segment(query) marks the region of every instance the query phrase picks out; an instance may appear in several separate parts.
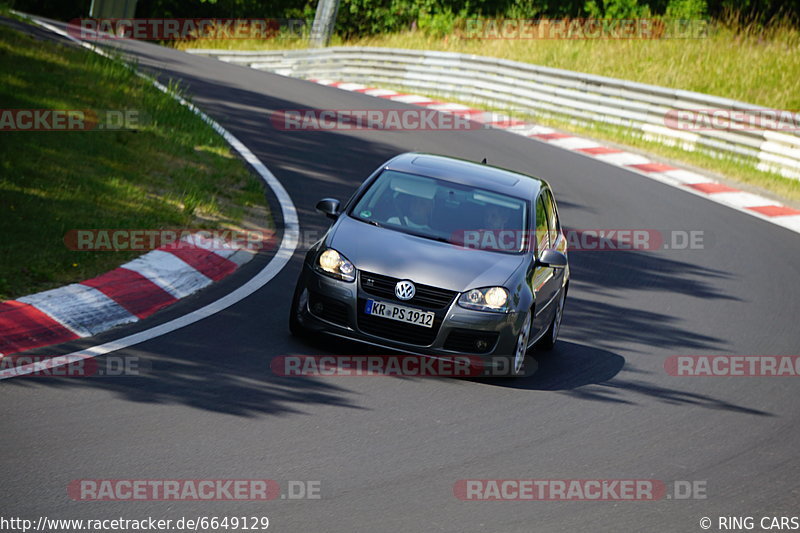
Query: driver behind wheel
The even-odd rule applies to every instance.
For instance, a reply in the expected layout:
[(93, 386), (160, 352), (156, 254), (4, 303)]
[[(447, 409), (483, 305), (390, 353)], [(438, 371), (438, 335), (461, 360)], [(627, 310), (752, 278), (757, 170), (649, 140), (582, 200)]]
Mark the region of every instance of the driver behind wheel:
[(398, 224), (413, 229), (419, 229), (430, 230), (431, 215), (433, 210), (433, 200), (431, 199), (418, 196), (412, 196), (408, 199), (402, 215), (390, 217), (387, 222), (393, 224)]

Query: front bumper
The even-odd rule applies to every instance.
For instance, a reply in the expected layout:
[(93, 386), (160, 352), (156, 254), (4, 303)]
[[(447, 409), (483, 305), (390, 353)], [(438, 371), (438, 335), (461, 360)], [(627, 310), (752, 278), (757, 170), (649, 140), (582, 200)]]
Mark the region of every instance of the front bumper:
[[(437, 309), (400, 301), (366, 292), (362, 286), (360, 273), (355, 282), (343, 282), (318, 273), (306, 263), (299, 282), (301, 287), (300, 307), (300, 320), (304, 327), (312, 331), (338, 336), (381, 347), (415, 354), (448, 356), (465, 354), (479, 357), (492, 366), (494, 359), (513, 357), (517, 336), (524, 320), (524, 314), (514, 312), (506, 314), (476, 311), (462, 308), (456, 304), (457, 295), (445, 306)], [(433, 328), (426, 328), (379, 317), (366, 316), (363, 311), (367, 299), (386, 301), (437, 313)]]

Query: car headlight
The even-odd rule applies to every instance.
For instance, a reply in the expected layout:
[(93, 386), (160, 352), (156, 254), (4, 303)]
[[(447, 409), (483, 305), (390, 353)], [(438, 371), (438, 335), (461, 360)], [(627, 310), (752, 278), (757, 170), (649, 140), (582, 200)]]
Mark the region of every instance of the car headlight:
[(483, 311), (504, 312), (508, 312), (508, 291), (502, 287), (486, 287), (488, 288), (473, 289), (464, 293), (459, 297), (458, 304), (463, 307)]
[(353, 264), (337, 251), (328, 247), (317, 257), (316, 264), (316, 269), (325, 274), (335, 278), (350, 282), (354, 281), (355, 277), (355, 268)]

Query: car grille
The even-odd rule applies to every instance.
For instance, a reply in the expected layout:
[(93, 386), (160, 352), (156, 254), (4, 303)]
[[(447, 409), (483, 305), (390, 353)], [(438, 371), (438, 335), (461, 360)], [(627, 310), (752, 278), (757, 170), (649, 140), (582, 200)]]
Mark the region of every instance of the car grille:
[(395, 286), (399, 279), (367, 272), (360, 272), (360, 279), (361, 289), (365, 292), (373, 296), (418, 307), (422, 307), (432, 309), (442, 309), (448, 307), (456, 295), (456, 292), (425, 285), (415, 284), (416, 290), (415, 296), (411, 299), (406, 301), (400, 300), (395, 296)]
[(345, 326), (349, 326), (349, 315), (347, 305), (340, 301), (311, 292), (310, 291), (308, 304), (312, 314), (318, 317), (336, 324)]
[(445, 313), (438, 313), (435, 317), (431, 328), (410, 324), (377, 316), (365, 315), (364, 310), (367, 300), (359, 297), (357, 318), (359, 328), (362, 332), (391, 340), (421, 346), (427, 346), (433, 343), (438, 333)]
[[(467, 353), (488, 353), (493, 349), (499, 336), (498, 332), (479, 331), (464, 329), (454, 329), (449, 334), (444, 345), (444, 349)], [(478, 349), (478, 342), (483, 341), (486, 345), (486, 349)]]

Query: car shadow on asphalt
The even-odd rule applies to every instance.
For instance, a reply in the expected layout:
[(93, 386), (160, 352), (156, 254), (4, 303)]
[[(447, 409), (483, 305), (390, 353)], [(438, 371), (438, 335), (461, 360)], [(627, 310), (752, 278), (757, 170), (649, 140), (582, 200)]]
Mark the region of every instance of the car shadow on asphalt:
[(640, 380), (620, 378), (619, 374), (627, 362), (623, 357), (604, 349), (580, 343), (560, 339), (552, 351), (539, 353), (528, 357), (526, 363), (526, 375), (518, 378), (482, 378), (469, 380), (479, 383), (498, 387), (523, 390), (560, 392), (577, 399), (633, 405), (637, 403), (637, 398), (649, 397), (672, 405), (688, 405), (762, 416), (774, 416), (768, 412), (739, 405), (704, 394), (676, 389)]

